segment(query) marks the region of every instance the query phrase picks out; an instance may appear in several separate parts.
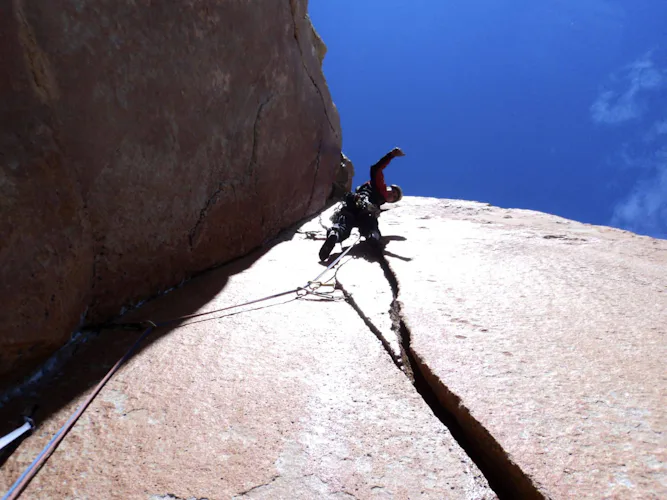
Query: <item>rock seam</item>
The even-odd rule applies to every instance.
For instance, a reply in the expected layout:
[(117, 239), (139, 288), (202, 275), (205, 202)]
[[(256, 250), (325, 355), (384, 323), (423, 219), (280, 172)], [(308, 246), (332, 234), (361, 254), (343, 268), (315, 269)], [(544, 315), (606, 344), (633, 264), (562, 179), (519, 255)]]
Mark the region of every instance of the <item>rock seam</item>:
[(385, 256), (380, 254), (378, 261), (390, 286), (393, 299), (389, 310), (392, 321), (392, 329), (398, 338), (402, 357), (398, 359), (392, 351), (385, 335), (377, 328), (345, 289), (343, 284), (338, 281), (338, 286), (343, 292), (347, 302), (361, 318), (372, 333), (377, 337), (397, 368), (401, 370), (412, 383), (415, 389), (463, 450), (481, 471), (492, 489), (500, 499), (520, 498), (531, 499), (543, 499), (548, 498), (525, 472), (512, 460), (510, 456), (482, 424), (472, 416), (459, 397), (450, 391), (443, 381), (436, 376), (411, 347), (411, 332), (402, 311), (401, 303), (398, 299), (400, 292), (398, 280)]
[(315, 80), (308, 70), (304, 57), (299, 37), (299, 33), (296, 16), (297, 12), (297, 8), (295, 4), (297, 0), (288, 0), (290, 5), (290, 10), (293, 23), (293, 33), (301, 58), (301, 62), (305, 72), (311, 81), (322, 102), (324, 114), (334, 134), (338, 137), (338, 134), (330, 119), (324, 97), (320, 89)]

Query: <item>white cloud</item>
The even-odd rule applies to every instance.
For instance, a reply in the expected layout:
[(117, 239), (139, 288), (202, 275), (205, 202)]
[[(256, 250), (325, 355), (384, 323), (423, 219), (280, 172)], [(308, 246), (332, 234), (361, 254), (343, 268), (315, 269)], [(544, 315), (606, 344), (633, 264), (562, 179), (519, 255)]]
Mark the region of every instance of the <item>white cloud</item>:
[[(653, 52), (649, 52), (610, 77), (610, 85), (598, 97), (590, 109), (592, 121), (609, 126), (623, 124), (633, 119), (636, 126), (625, 129), (627, 133), (622, 146), (616, 157), (617, 172), (625, 179), (635, 178), (629, 184), (627, 193), (615, 205), (609, 224), (643, 234), (667, 239), (667, 112), (665, 105), (667, 101), (667, 70), (654, 63)], [(664, 55), (660, 55), (656, 60), (665, 60)]]
[(621, 81), (621, 89), (602, 91), (590, 109), (592, 120), (597, 123), (608, 125), (615, 125), (639, 118), (644, 114), (646, 107), (643, 97), (646, 92), (663, 88), (667, 85), (667, 73), (656, 67), (652, 59), (652, 53), (650, 52), (623, 69), (620, 76), (612, 75), (612, 81)]
[(624, 228), (636, 232), (662, 238), (667, 238), (667, 148), (657, 158), (661, 163), (656, 168), (654, 173), (650, 178), (639, 181), (629, 195), (617, 204), (611, 221), (611, 225)]
[[(663, 141), (665, 139), (662, 136), (667, 134), (667, 118), (665, 119), (657, 119), (654, 123), (644, 135), (642, 140), (646, 143), (654, 142), (657, 140)], [(667, 113), (664, 115), (667, 116)]]
[(606, 91), (601, 94), (591, 108), (591, 113), (593, 121), (610, 125), (617, 124), (636, 118), (640, 117), (640, 110), (632, 94), (628, 93), (617, 96), (615, 92), (611, 91)]

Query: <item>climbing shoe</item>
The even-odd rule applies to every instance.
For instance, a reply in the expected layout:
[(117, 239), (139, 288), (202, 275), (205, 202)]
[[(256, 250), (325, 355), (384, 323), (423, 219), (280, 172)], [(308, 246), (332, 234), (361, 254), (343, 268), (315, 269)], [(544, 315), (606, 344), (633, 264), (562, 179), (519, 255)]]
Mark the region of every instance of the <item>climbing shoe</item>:
[(381, 236), (378, 230), (374, 230), (368, 235), (367, 240), (371, 246), (376, 248), (380, 246), (381, 242)]
[(327, 259), (334, 247), (337, 241), (337, 235), (333, 233), (327, 237), (325, 242), (320, 249), (319, 254), (320, 261)]

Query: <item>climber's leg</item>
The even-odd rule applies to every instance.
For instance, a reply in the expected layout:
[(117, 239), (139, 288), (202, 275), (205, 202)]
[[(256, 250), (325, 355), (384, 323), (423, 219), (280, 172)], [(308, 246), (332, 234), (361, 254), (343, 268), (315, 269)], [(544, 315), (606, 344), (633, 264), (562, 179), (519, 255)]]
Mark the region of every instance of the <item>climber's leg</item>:
[(371, 245), (375, 247), (379, 247), (381, 243), (381, 234), (378, 225), (378, 219), (371, 214), (366, 214), (365, 216), (360, 218), (360, 232)]
[(337, 217), (333, 225), (327, 232), (327, 238), (320, 250), (319, 255), (321, 261), (325, 260), (330, 254), (336, 243), (341, 243), (350, 236), (351, 230), (354, 225), (354, 217), (350, 213), (343, 211)]

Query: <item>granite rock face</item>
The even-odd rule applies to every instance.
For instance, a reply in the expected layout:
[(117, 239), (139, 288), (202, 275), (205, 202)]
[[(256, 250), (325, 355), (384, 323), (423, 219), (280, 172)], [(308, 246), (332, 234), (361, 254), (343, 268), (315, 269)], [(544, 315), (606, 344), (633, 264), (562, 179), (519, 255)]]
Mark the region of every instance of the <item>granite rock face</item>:
[[(316, 260), (332, 208), (283, 235), (268, 248), (206, 274), (128, 314), (122, 321), (163, 320), (193, 313), (211, 313), (158, 328), (106, 386), (27, 489), (27, 498), (94, 497), (98, 491), (110, 491), (119, 498), (496, 498), (665, 498), (667, 494), (666, 392), (667, 242), (524, 210), (508, 210), (472, 202), (407, 197), (380, 215), (380, 226), (386, 246), (379, 255), (361, 240), (334, 268), (318, 278), (317, 293), (299, 297), (293, 293), (232, 309), (224, 308), (290, 290), (314, 279), (326, 267)], [(58, 377), (0, 407), (0, 436), (20, 423), (20, 410), (39, 404), (38, 429), (11, 454), (0, 472), (0, 492), (8, 488), (138, 334), (112, 331), (83, 346)], [(329, 263), (358, 239), (357, 234), (334, 248)]]
[(355, 172), (353, 162), (346, 156), (342, 153), (341, 158), (340, 166), (337, 172), (334, 183), (332, 195), (337, 199), (342, 197), (347, 192), (352, 191), (352, 183)]
[[(139, 352), (109, 382), (27, 489), (24, 498), (98, 498), (101, 492), (112, 498), (305, 499), (389, 498), (496, 499), (483, 475), (421, 398), (355, 310), (344, 299), (342, 291), (324, 287), (325, 295), (296, 298), (294, 294), (189, 320), (156, 330)], [(186, 313), (213, 311), (288, 290), (316, 277), (323, 269), (316, 257), (321, 240), (312, 240), (305, 231), (320, 227), (313, 221), (296, 234), (260, 255), (256, 254), (193, 279), (183, 287), (132, 312), (124, 321), (150, 318), (156, 322)], [(82, 393), (62, 406), (52, 400), (70, 392), (72, 385), (89, 377), (88, 366), (105, 365), (114, 359), (106, 353), (124, 351), (115, 344), (131, 342), (137, 334), (113, 332), (73, 359), (65, 372), (40, 399), (43, 408), (59, 408), (40, 423), (40, 429), (22, 443), (0, 471), (0, 492), (6, 490), (84, 397)], [(335, 275), (331, 271), (321, 278), (328, 283)], [(367, 261), (362, 273), (377, 266)], [(383, 287), (379, 278), (373, 285)]]
[(667, 242), (606, 227), (596, 227), (537, 212), (501, 209), (478, 203), (446, 200), (406, 198), (381, 217), (384, 236), (401, 236), (387, 245), (386, 261), (398, 285), (397, 311), (409, 336), (409, 349), (414, 365), (446, 408), (480, 449), (486, 464), (505, 475), (514, 490), (525, 497), (576, 498), (664, 498), (667, 494), (667, 371)]
[(338, 117), (320, 67), (326, 49), (308, 20), (306, 0), (261, 1), (129, 2), (15, 1), (0, 3), (0, 235), (0, 377), (19, 376), (63, 342), (78, 325), (107, 319), (125, 307), (178, 283), (195, 272), (246, 253), (291, 224), (323, 206), (340, 171), (341, 135)]

